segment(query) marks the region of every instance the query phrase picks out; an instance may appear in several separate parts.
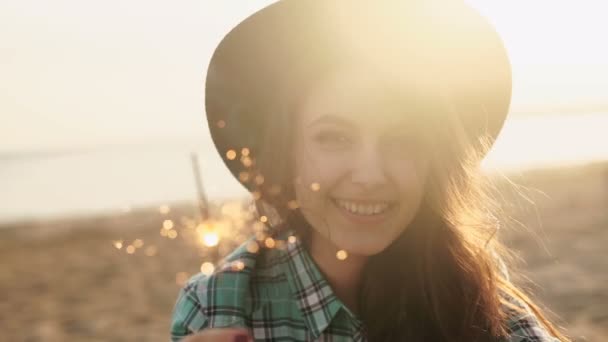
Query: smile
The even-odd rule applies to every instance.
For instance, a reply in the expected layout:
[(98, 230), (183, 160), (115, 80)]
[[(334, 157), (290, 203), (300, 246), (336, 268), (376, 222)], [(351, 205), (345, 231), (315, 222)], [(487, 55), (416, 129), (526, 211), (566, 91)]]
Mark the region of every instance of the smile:
[(390, 207), (390, 203), (386, 201), (355, 201), (351, 200), (339, 199), (334, 198), (333, 201), (337, 206), (343, 209), (352, 214), (366, 216), (371, 216), (380, 215), (387, 211)]

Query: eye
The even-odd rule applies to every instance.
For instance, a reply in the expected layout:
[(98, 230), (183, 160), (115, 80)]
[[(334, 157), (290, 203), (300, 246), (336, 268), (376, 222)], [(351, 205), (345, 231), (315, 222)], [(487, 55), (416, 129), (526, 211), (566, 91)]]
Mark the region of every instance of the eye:
[(315, 134), (313, 138), (315, 142), (324, 148), (331, 149), (340, 149), (348, 147), (352, 143), (352, 139), (347, 133), (335, 130), (325, 130), (319, 132)]

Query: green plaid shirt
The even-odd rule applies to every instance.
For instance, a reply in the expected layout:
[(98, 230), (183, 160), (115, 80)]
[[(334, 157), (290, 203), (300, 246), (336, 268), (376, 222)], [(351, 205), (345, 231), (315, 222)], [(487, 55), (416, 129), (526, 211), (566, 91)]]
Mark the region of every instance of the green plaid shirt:
[[(253, 237), (227, 257), (222, 267), (210, 276), (199, 274), (191, 278), (185, 287), (181, 290), (174, 309), (171, 330), (172, 341), (178, 341), (185, 336), (207, 328), (238, 327), (248, 327), (256, 341), (366, 341), (363, 324), (336, 296), (299, 239), (288, 241), (287, 237), (294, 235), (292, 231), (285, 231), (276, 236), (277, 247), (270, 249), (261, 247), (258, 252), (246, 247), (257, 241)], [(509, 326), (511, 335), (507, 342), (555, 341), (540, 326), (529, 310), (527, 315), (513, 313)]]

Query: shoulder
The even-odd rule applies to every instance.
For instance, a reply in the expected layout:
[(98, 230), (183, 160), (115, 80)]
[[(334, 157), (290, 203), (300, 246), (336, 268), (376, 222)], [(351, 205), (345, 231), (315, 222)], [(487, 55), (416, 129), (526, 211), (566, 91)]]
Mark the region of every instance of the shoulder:
[(509, 294), (503, 293), (503, 309), (506, 314), (507, 320), (506, 324), (508, 336), (506, 342), (560, 342), (549, 333), (536, 315), (526, 302)]
[(212, 274), (206, 274), (200, 273), (192, 277), (180, 291), (176, 302), (174, 306), (171, 325), (171, 340), (176, 341), (188, 335), (207, 328), (222, 327), (245, 326), (249, 315), (255, 304), (251, 294), (255, 291), (256, 274), (271, 272), (276, 272), (277, 257), (273, 252), (261, 248), (255, 238), (250, 238), (231, 253)]
[[(505, 314), (507, 320), (506, 324), (508, 337), (505, 342), (559, 342), (559, 340), (551, 336), (530, 307), (524, 300), (506, 292), (504, 290), (500, 290), (502, 309)], [(501, 257), (497, 253), (493, 253), (500, 276), (508, 282), (510, 281), (510, 277), (508, 269)]]
[(180, 290), (177, 301), (174, 306), (171, 324), (171, 337), (172, 341), (176, 341), (190, 334), (201, 330), (207, 327), (208, 323), (207, 316), (203, 309), (203, 305), (206, 301), (207, 293), (206, 289), (210, 276), (199, 274), (189, 280), (187, 284)]

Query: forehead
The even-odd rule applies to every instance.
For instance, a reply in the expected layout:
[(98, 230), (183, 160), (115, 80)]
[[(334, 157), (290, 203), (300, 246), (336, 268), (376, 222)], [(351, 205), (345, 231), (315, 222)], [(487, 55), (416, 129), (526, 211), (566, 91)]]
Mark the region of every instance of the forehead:
[(416, 80), (399, 79), (367, 68), (352, 66), (340, 68), (322, 78), (311, 87), (298, 108), (299, 121), (303, 123), (311, 122), (327, 115), (338, 116), (346, 120), (368, 126), (389, 126), (401, 124), (413, 124), (420, 125), (429, 124), (438, 113), (444, 110), (436, 94), (429, 89), (418, 86)]

